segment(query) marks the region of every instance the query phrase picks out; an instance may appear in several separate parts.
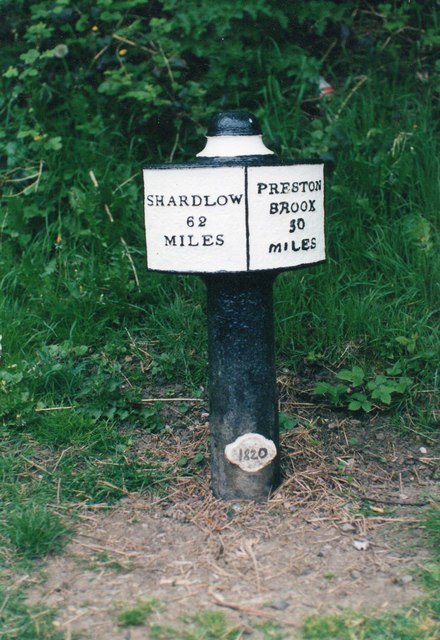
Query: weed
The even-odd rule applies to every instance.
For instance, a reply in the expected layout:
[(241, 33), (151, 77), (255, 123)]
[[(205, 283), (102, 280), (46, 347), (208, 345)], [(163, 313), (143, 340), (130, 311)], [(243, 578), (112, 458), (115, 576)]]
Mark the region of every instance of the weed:
[(55, 629), (53, 625), (54, 612), (45, 607), (29, 606), (25, 601), (25, 592), (16, 589), (3, 583), (0, 583), (0, 600), (2, 604), (0, 611), (0, 637), (4, 640), (14, 639), (27, 640), (62, 640), (64, 637), (64, 633)]
[(425, 526), (429, 537), (430, 542), (437, 557), (440, 559), (440, 507), (437, 503), (435, 506), (429, 510), (428, 514), (427, 514)]
[(149, 600), (137, 600), (136, 604), (133, 607), (127, 608), (120, 612), (118, 616), (118, 624), (121, 626), (141, 626), (145, 625), (149, 617), (158, 609), (160, 605), (158, 601), (154, 599)]
[(281, 433), (292, 429), (299, 424), (297, 419), (290, 416), (289, 416), (283, 412), (279, 412), (279, 428)]
[[(368, 380), (365, 372), (360, 366), (355, 366), (350, 370), (342, 370), (336, 374), (336, 378), (350, 382), (349, 386), (342, 384), (333, 384), (325, 382), (317, 383), (314, 389), (314, 394), (326, 396), (334, 406), (345, 406), (352, 411), (362, 409), (367, 412), (371, 411), (374, 405), (377, 409), (382, 405), (390, 406), (395, 394), (403, 395), (412, 387), (413, 383), (412, 379), (404, 376), (396, 377), (381, 375), (375, 375)], [(396, 366), (387, 370), (391, 374), (396, 372)], [(372, 402), (377, 400), (380, 404), (374, 403)]]
[[(222, 612), (216, 611), (205, 611), (192, 616), (186, 616), (183, 621), (185, 625), (185, 629), (178, 629), (156, 625), (152, 625), (149, 637), (154, 640), (239, 640), (242, 636), (242, 629), (230, 623)], [(273, 636), (264, 636), (268, 638)]]
[(4, 533), (17, 552), (24, 557), (29, 559), (38, 558), (49, 553), (60, 552), (66, 541), (69, 530), (57, 515), (49, 511), (43, 505), (31, 504), (23, 508), (15, 510), (8, 514), (4, 528)]

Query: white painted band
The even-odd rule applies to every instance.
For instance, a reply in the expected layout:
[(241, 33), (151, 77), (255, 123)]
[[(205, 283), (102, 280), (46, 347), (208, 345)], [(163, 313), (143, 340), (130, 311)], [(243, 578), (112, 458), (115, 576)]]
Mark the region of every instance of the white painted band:
[(267, 148), (263, 142), (261, 135), (243, 136), (219, 136), (207, 137), (207, 142), (205, 147), (201, 152), (197, 154), (197, 157), (230, 157), (252, 155), (273, 155), (274, 152)]

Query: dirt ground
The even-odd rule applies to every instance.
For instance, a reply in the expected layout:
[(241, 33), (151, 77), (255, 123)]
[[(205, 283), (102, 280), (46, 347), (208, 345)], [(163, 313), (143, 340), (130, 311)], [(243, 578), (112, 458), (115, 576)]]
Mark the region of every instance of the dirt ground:
[[(88, 509), (81, 513), (75, 536), (62, 556), (51, 559), (44, 567), (46, 579), (31, 590), (30, 601), (58, 609), (56, 624), (67, 638), (138, 640), (148, 638), (149, 623), (183, 628), (182, 616), (219, 608), (251, 638), (261, 637), (248, 626), (268, 619), (292, 629), (292, 634), (308, 616), (350, 609), (359, 612), (393, 610), (411, 602), (423, 594), (415, 576), (428, 557), (420, 518), (432, 499), (439, 499), (438, 446), (434, 441), (420, 440), (416, 434), (402, 437), (387, 428), (387, 417), (382, 413), (359, 416), (336, 413), (288, 393), (281, 393), (281, 410), (298, 421), (297, 425), (282, 434), (282, 461), (284, 481), (266, 504), (221, 502), (211, 497), (207, 446), (208, 414), (197, 402), (189, 412), (181, 413), (173, 401), (164, 402), (164, 414), (170, 425), (167, 435), (140, 434), (137, 446), (138, 457), (155, 450), (165, 467), (176, 465), (179, 470), (162, 496), (131, 494), (110, 509)], [(135, 605), (137, 601), (154, 599), (160, 603), (145, 627), (118, 627), (118, 613)], [(203, 463), (194, 461), (195, 452), (205, 454)]]

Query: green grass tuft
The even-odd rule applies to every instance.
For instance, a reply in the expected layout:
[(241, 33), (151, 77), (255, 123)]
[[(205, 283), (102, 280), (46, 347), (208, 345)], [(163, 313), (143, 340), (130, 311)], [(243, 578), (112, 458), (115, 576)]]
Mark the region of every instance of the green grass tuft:
[(133, 607), (127, 608), (120, 612), (118, 616), (118, 624), (121, 626), (141, 626), (145, 625), (151, 615), (159, 608), (160, 604), (157, 600), (153, 599), (149, 600), (138, 600)]
[(4, 533), (17, 553), (27, 559), (39, 558), (47, 554), (60, 552), (68, 538), (69, 530), (58, 516), (50, 511), (44, 505), (30, 504), (25, 507), (16, 509), (7, 515), (4, 527)]

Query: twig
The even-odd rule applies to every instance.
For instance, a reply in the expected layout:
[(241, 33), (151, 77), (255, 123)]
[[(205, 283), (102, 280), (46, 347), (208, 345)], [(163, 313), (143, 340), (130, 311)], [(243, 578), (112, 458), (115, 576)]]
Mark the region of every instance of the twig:
[(251, 615), (252, 616), (260, 617), (276, 621), (283, 625), (295, 627), (297, 626), (296, 624), (285, 620), (280, 620), (279, 616), (275, 614), (251, 607), (239, 605), (234, 603), (229, 602), (225, 600), (218, 594), (212, 591), (209, 592), (211, 596), (217, 604), (223, 607), (227, 608)]
[(138, 172), (137, 172), (134, 174), (115, 188), (112, 192), (112, 194), (114, 194), (120, 189), (136, 177), (138, 176)]
[(105, 52), (109, 47), (111, 45), (107, 45), (101, 49), (93, 58), (90, 64), (90, 66), (100, 58)]
[(198, 398), (180, 398), (176, 397), (168, 398), (164, 398), (158, 397), (160, 398), (152, 398), (142, 399), (137, 402), (142, 404), (145, 403), (166, 402), (204, 402), (204, 399)]
[(56, 463), (52, 471), (53, 472), (55, 472), (59, 465), (61, 461), (61, 460), (67, 451), (68, 451), (73, 447), (68, 447), (68, 448), (63, 450)]
[(21, 459), (22, 458), (31, 465), (35, 467), (40, 470), (49, 475), (53, 475), (54, 474), (42, 466), (35, 462), (29, 459), (22, 454), (20, 454)]
[(261, 583), (259, 569), (257, 560), (252, 548), (251, 542), (247, 539), (243, 545), (246, 552), (250, 557), (253, 563), (255, 571), (256, 577), (257, 590), (260, 595), (261, 592)]
[[(133, 260), (130, 254), (128, 246), (124, 238), (121, 235), (120, 239), (122, 244), (124, 248), (124, 252), (130, 264), (134, 277), (136, 285), (140, 292), (140, 284), (136, 268)], [(95, 188), (98, 189), (99, 185), (98, 181), (92, 169), (89, 172), (89, 176)], [(107, 215), (111, 223), (114, 223), (115, 221), (110, 209), (107, 203), (104, 203), (104, 208)]]
[(169, 158), (169, 162), (172, 162), (179, 142), (181, 125), (181, 121), (179, 121), (178, 129), (176, 135), (173, 147)]
[(371, 502), (396, 506), (426, 506), (430, 504), (430, 501), (428, 500), (420, 502), (409, 502), (397, 500), (383, 499), (375, 498), (367, 496), (363, 496), (357, 493), (359, 499)]
[(104, 208), (109, 218), (110, 222), (114, 223), (114, 219), (109, 207), (105, 202), (104, 207)]
[(6, 595), (0, 608), (0, 616), (1, 616), (10, 598), (11, 594), (11, 592), (8, 592)]
[(36, 407), (35, 412), (43, 412), (54, 411), (69, 410), (74, 408), (74, 406), (62, 406), (58, 407), (49, 407), (37, 408)]
[(102, 480), (98, 483), (101, 486), (105, 486), (119, 491), (125, 495), (129, 495), (130, 494), (127, 490), (127, 489), (119, 487), (109, 482)]
[(158, 44), (159, 50), (165, 63), (167, 70), (169, 76), (172, 83), (174, 83), (174, 78), (169, 62), (168, 58), (167, 58), (160, 42), (159, 40)]
[(354, 94), (362, 85), (368, 78), (368, 76), (362, 76), (358, 82), (349, 93), (343, 102), (341, 106), (337, 112), (335, 117), (335, 121), (338, 120), (342, 112), (351, 98)]
[(120, 239), (125, 249), (125, 254), (130, 263), (133, 273), (138, 290), (140, 291), (140, 284), (136, 268), (133, 260), (130, 254), (128, 246), (124, 238), (121, 235)]
[(89, 172), (89, 176), (95, 188), (99, 189), (99, 184), (93, 171), (94, 170), (90, 170)]
[(126, 38), (118, 35), (119, 34), (111, 34), (114, 39), (129, 45), (139, 48), (152, 54), (156, 54), (158, 52), (154, 49), (151, 49)]
[(75, 540), (75, 544), (77, 544), (86, 548), (96, 551), (105, 551), (109, 552), (114, 553), (128, 557), (133, 557), (141, 555), (139, 552), (124, 552), (124, 551), (105, 546), (98, 545), (94, 545), (81, 542), (79, 540)]

